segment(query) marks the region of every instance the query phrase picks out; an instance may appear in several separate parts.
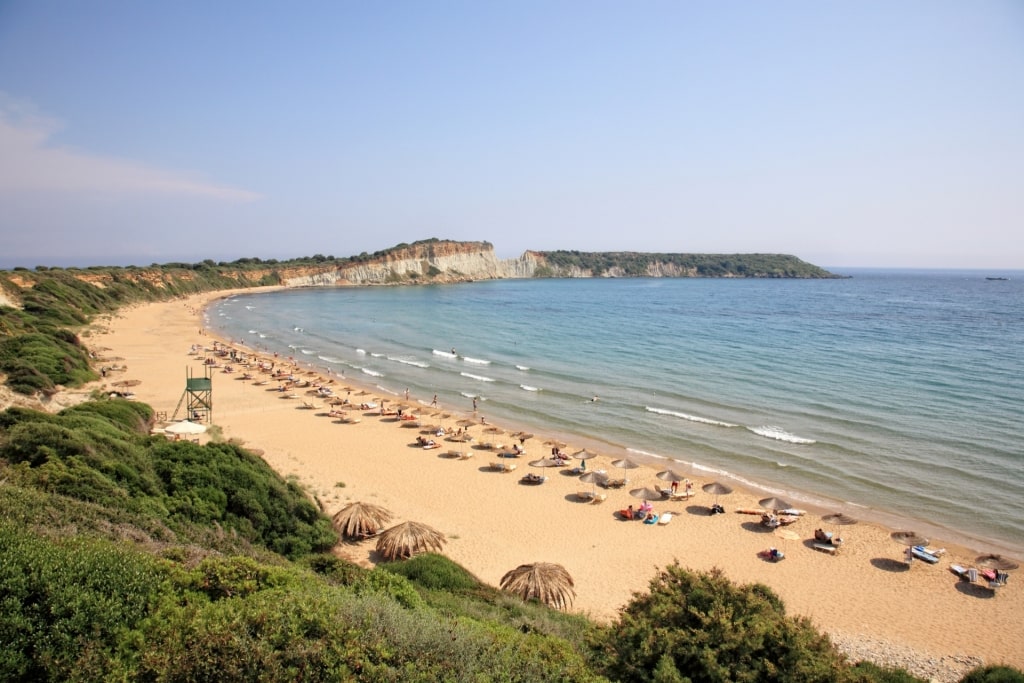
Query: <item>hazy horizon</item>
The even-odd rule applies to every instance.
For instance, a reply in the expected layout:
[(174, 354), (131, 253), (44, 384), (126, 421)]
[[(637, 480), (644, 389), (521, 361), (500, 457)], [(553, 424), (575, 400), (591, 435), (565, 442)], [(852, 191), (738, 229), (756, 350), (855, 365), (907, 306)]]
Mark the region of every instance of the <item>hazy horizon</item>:
[(316, 0), (298, 7), (269, 3), (10, 2), (0, 10), (0, 267), (123, 265), (371, 253), (431, 236), (492, 243), (501, 259), (536, 250), (789, 254), (823, 267), (1023, 269), (1024, 161), (1024, 4), (1010, 0), (835, 3), (666, 2), (625, 5), (608, 0), (374, 5)]

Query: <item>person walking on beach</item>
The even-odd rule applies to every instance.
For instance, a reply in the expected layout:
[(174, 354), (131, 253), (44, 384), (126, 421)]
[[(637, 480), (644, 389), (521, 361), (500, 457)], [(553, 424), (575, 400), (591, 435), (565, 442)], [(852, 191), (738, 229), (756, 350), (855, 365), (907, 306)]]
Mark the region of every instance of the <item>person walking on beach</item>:
[(477, 410), (478, 406), (477, 397), (474, 396), (472, 400), (473, 410), (475, 413)]
[(434, 395), (430, 406), (437, 407), (438, 403), (437, 395), (435, 393)]
[(407, 401), (409, 400), (410, 392), (408, 387), (406, 387), (405, 390), (404, 395), (405, 393), (405, 400)]

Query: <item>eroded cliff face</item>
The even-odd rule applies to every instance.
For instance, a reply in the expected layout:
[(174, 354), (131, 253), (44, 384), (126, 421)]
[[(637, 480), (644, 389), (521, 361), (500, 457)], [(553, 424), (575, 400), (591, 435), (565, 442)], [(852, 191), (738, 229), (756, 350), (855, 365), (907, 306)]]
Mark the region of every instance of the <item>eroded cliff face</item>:
[(502, 260), (496, 257), (492, 245), (484, 242), (455, 242), (441, 241), (393, 250), (384, 257), (322, 270), (318, 272), (294, 275), (281, 271), (283, 284), (291, 286), (354, 285), (376, 285), (422, 283), (446, 283), (477, 280), (533, 277), (540, 262), (535, 253), (527, 252), (518, 258)]

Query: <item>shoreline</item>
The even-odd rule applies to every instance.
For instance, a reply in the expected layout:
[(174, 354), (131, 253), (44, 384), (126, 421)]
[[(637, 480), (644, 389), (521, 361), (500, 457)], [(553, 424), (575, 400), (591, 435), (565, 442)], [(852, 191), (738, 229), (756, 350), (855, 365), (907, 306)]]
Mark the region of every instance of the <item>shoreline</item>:
[[(808, 540), (822, 523), (818, 514), (807, 514), (790, 527), (800, 540), (785, 540), (758, 524), (756, 517), (732, 513), (736, 508), (755, 507), (759, 494), (738, 487), (724, 502), (729, 510), (726, 515), (706, 516), (709, 497), (698, 488), (710, 479), (692, 473), (698, 495), (689, 503), (654, 502), (655, 510), (675, 513), (670, 525), (649, 527), (616, 520), (615, 510), (638, 501), (627, 494), (631, 486), (660, 485), (651, 468), (631, 471), (629, 488), (609, 491), (603, 505), (578, 503), (575, 492), (585, 487), (572, 478), (547, 469), (548, 481), (540, 486), (519, 485), (519, 476), (535, 470), (526, 463), (547, 454), (546, 434), (530, 440), (515, 472), (507, 474), (486, 471), (493, 454), (443, 442), (441, 449), (426, 452), (409, 444), (418, 433), (365, 411), (358, 424), (339, 424), (318, 410), (310, 410), (217, 370), (214, 374), (214, 420), (225, 436), (264, 451), (264, 457), (282, 476), (296, 476), (332, 515), (347, 502), (362, 500), (384, 505), (396, 515), (394, 521), (417, 520), (441, 530), (449, 539), (442, 552), (490, 585), (497, 585), (503, 572), (527, 561), (551, 561), (564, 565), (577, 582), (574, 609), (606, 622), (661, 569), (676, 559), (684, 566), (701, 571), (720, 566), (734, 582), (767, 584), (783, 599), (791, 616), (806, 616), (838, 642), (885, 642), (938, 661), (933, 677), (955, 670), (957, 660), (1024, 667), (1024, 647), (1013, 635), (1024, 627), (1024, 597), (1013, 580), (995, 596), (986, 588), (958, 582), (948, 568), (950, 564), (972, 565), (974, 553), (942, 536), (931, 544), (948, 550), (935, 567), (916, 562), (908, 568), (884, 524), (865, 522), (840, 529), (847, 541), (836, 556), (814, 550)], [(120, 378), (140, 379), (136, 397), (170, 416), (181, 395), (187, 368), (202, 370), (201, 362), (186, 353), (192, 344), (209, 344), (217, 337), (201, 333), (203, 310), (215, 299), (276, 288), (207, 293), (180, 300), (130, 307), (95, 325), (86, 345), (110, 347), (110, 354), (125, 358), (128, 369)], [(372, 542), (339, 545), (342, 554), (367, 567), (376, 563)], [(763, 562), (755, 553), (769, 546), (776, 546), (788, 555), (782, 563)], [(437, 456), (451, 446), (475, 453), (467, 462)], [(587, 465), (615, 472), (604, 452)], [(334, 376), (335, 384), (349, 383), (380, 395), (364, 383)], [(567, 453), (584, 447), (569, 437)], [(468, 411), (449, 410), (456, 420)], [(256, 354), (244, 343), (234, 348)]]

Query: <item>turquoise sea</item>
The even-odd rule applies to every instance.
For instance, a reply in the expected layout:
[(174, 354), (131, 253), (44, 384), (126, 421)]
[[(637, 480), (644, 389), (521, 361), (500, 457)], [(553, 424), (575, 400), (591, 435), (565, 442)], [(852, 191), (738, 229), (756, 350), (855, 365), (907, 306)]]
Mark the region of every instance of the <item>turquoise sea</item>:
[(218, 301), (207, 313), (209, 326), (227, 337), (325, 369), (399, 397), (407, 387), (414, 399), (470, 413), (474, 396), (487, 420), (553, 434), (611, 455), (676, 467), (701, 479), (733, 480), (786, 498), (799, 507), (818, 506), (964, 543), (981, 550), (1024, 555), (1024, 272), (857, 270), (838, 270), (851, 278), (830, 280), (628, 279), (507, 280), (437, 286), (294, 289)]

